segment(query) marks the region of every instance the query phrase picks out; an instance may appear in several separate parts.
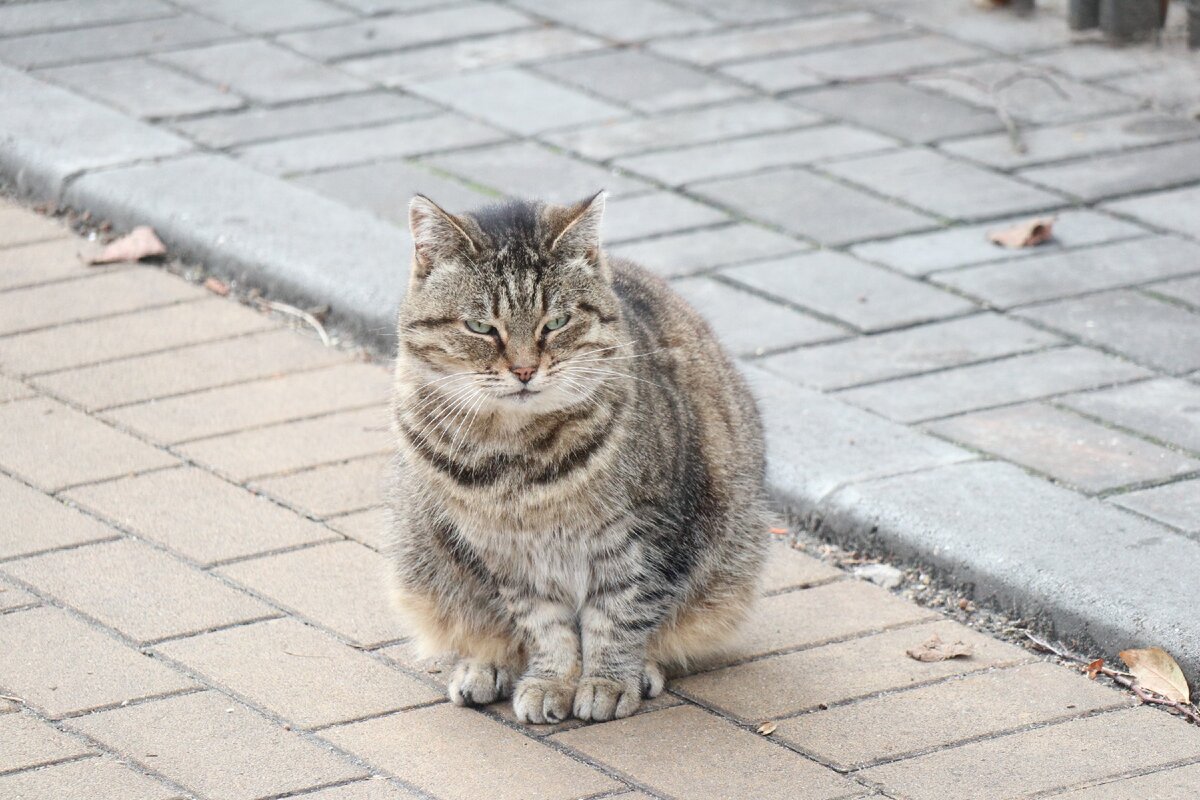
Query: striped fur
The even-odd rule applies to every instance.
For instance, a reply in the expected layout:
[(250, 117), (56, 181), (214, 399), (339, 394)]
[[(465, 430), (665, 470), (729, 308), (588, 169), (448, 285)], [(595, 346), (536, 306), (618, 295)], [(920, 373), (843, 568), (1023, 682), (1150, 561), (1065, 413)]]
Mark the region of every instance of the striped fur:
[[(765, 544), (763, 435), (753, 398), (705, 323), (665, 283), (633, 264), (605, 256), (598, 243), (603, 196), (567, 208), (514, 202), (454, 217), (419, 195), (410, 206), (415, 252), (410, 288), (400, 313), (393, 416), (399, 451), (390, 506), (395, 599), (409, 631), (426, 654), (453, 653), (459, 659), (448, 690), (458, 704), (488, 703), (512, 693), (517, 718), (534, 723), (624, 717), (662, 689), (664, 669), (682, 668), (723, 650), (755, 597)], [(524, 393), (512, 366), (537, 368)], [(467, 328), (466, 319), (496, 326), (486, 335)], [(548, 332), (546, 321), (566, 315), (567, 324)]]

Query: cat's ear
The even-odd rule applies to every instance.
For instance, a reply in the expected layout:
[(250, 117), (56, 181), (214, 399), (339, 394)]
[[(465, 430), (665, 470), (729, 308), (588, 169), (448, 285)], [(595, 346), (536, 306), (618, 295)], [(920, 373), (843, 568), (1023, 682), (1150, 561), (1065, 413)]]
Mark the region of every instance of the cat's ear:
[(591, 197), (568, 207), (551, 207), (547, 212), (547, 220), (549, 224), (549, 253), (559, 255), (582, 255), (592, 261), (598, 261), (600, 249), (600, 229), (605, 206), (606, 192), (602, 190)]
[(422, 279), (440, 262), (462, 255), (471, 256), (478, 252), (479, 247), (468, 231), (469, 222), (446, 211), (424, 195), (416, 194), (409, 203), (409, 219), (414, 245), (413, 273), (415, 278)]

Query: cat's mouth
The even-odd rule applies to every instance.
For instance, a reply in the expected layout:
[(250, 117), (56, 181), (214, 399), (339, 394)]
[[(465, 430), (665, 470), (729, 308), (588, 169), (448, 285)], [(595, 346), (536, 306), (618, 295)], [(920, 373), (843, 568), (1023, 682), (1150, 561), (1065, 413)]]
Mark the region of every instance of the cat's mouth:
[(527, 387), (524, 387), (501, 396), (520, 402), (524, 402), (529, 400), (538, 394), (540, 394), (540, 390), (532, 390)]

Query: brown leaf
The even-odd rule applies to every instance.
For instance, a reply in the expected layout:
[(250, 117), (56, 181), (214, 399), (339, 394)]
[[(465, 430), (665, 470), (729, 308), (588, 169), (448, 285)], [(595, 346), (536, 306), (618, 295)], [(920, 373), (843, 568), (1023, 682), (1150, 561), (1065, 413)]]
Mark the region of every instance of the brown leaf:
[(164, 245), (158, 238), (153, 229), (148, 226), (140, 226), (133, 229), (129, 234), (114, 241), (105, 247), (99, 254), (89, 259), (88, 264), (106, 264), (120, 262), (134, 262), (144, 258), (163, 255), (167, 252)]
[(1100, 672), (1103, 668), (1105, 663), (1103, 658), (1099, 658), (1086, 665), (1086, 672), (1089, 678), (1090, 679), (1095, 680)]
[(916, 660), (924, 662), (937, 662), (957, 658), (965, 658), (973, 655), (973, 647), (961, 641), (950, 643), (943, 642), (939, 635), (935, 633), (919, 646), (906, 651), (908, 656)]
[(1024, 221), (1006, 229), (991, 231), (987, 234), (988, 240), (997, 245), (1010, 249), (1034, 247), (1050, 239), (1052, 235), (1052, 230), (1056, 217), (1042, 217)]
[(777, 726), (776, 722), (772, 721), (766, 721), (758, 726), (757, 731), (760, 735), (767, 736), (771, 735), (776, 730)]
[(1170, 654), (1158, 647), (1142, 649), (1132, 649), (1121, 651), (1119, 655), (1142, 688), (1153, 692), (1175, 702), (1190, 703), (1190, 694), (1188, 685), (1180, 667)]
[(207, 277), (203, 284), (204, 288), (211, 292), (220, 296), (227, 296), (230, 292), (230, 288), (228, 284), (215, 277)]

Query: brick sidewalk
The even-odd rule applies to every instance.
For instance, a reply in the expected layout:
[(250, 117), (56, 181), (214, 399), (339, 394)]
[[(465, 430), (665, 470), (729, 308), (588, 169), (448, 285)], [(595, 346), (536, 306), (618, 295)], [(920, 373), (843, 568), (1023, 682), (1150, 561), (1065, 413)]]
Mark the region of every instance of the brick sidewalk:
[[(128, 266), (86, 269), (74, 257), (83, 244), (50, 220), (0, 204), (0, 509), (0, 769), (0, 797), (15, 800), (163, 800), (182, 797), (233, 800), (298, 796), (314, 800), (655, 798), (911, 798), (918, 800), (1047, 796), (1084, 800), (1143, 797), (1191, 800), (1200, 781), (1200, 731), (1167, 714), (1136, 707), (1126, 695), (906, 601), (779, 543), (770, 566), (767, 596), (749, 629), (739, 662), (671, 683), (670, 691), (627, 720), (597, 725), (521, 726), (504, 705), (474, 712), (445, 702), (440, 665), (413, 662), (384, 602), (378, 487), (387, 447), (386, 372), (162, 270)], [(923, 664), (904, 655), (934, 632), (975, 646), (969, 659)], [(754, 733), (766, 719), (778, 722), (770, 737)]]

